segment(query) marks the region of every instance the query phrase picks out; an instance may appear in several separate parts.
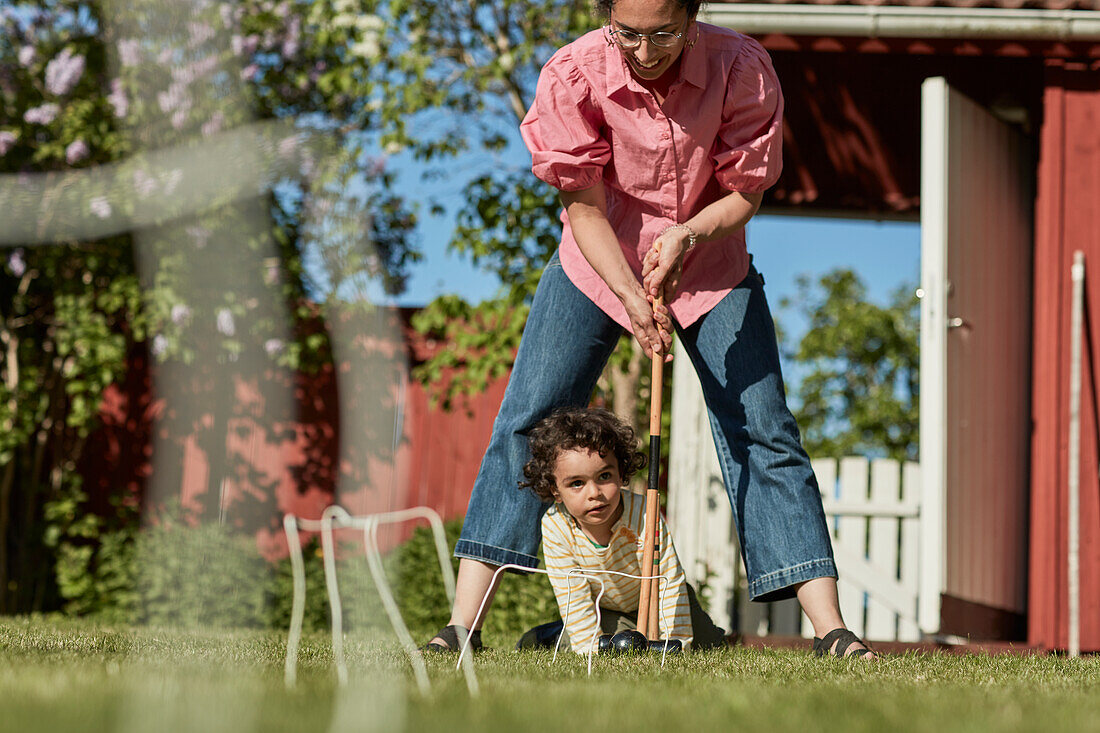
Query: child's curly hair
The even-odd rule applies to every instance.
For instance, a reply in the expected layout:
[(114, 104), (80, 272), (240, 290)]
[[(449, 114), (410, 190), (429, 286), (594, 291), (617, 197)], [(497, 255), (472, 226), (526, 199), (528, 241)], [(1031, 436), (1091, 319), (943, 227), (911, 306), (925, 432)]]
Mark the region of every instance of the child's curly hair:
[(647, 463), (647, 456), (637, 449), (635, 432), (629, 425), (605, 409), (568, 407), (558, 409), (538, 423), (528, 434), (531, 457), (522, 470), (527, 480), (519, 482), (519, 489), (530, 489), (545, 502), (554, 502), (555, 477), (554, 471), (559, 453), (570, 450), (587, 450), (596, 452), (605, 457), (610, 453), (615, 456), (619, 467), (620, 479), (624, 484)]

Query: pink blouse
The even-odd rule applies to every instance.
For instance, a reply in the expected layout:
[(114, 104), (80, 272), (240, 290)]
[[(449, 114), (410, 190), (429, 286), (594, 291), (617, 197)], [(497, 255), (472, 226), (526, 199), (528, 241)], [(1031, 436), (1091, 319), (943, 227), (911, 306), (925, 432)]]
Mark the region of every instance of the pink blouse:
[[(679, 79), (672, 84), (663, 106), (633, 78), (618, 47), (609, 44), (604, 29), (593, 31), (557, 51), (541, 71), (534, 102), (519, 129), (532, 154), (534, 175), (562, 191), (587, 189), (602, 179), (606, 189), (609, 220), (627, 260), (640, 279), (641, 260), (661, 231), (672, 223), (684, 222), (729, 191), (760, 193), (776, 182), (781, 169), (783, 98), (767, 52), (754, 39), (726, 29), (697, 22), (697, 41), (683, 51)], [(724, 239), (701, 243), (686, 256), (680, 288), (669, 308), (679, 324), (687, 327), (721, 300), (748, 272), (749, 262), (743, 230)], [(580, 252), (564, 211), (560, 261), (570, 280), (610, 317), (629, 330), (630, 326), (624, 307)]]

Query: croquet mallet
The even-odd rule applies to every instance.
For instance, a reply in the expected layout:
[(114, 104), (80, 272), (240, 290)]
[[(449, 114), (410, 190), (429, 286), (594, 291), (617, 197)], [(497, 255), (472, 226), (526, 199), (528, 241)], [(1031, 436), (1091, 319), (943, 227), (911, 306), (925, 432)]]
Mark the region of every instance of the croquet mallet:
[[(643, 577), (656, 575), (654, 569), (659, 566), (659, 498), (658, 489), (660, 474), (661, 442), (661, 424), (664, 356), (654, 351), (652, 359), (651, 373), (649, 470), (646, 497), (642, 562), (640, 572)], [(659, 579), (641, 580), (637, 628), (647, 639), (654, 640), (659, 636), (658, 612), (659, 606)], [(656, 298), (654, 308), (661, 306), (662, 298)]]

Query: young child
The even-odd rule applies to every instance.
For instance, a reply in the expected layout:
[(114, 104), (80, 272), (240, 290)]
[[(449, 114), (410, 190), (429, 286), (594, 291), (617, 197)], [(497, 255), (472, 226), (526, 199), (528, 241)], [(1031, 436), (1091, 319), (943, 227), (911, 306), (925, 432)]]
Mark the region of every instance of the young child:
[[(562, 408), (538, 423), (528, 436), (531, 455), (519, 487), (532, 490), (546, 502), (555, 502), (541, 520), (544, 556), (562, 619), (568, 620), (565, 630), (573, 651), (586, 654), (596, 636), (636, 628), (641, 581), (612, 574), (597, 575), (605, 582), (601, 600), (601, 629), (596, 626), (595, 600), (601, 588), (597, 580), (564, 574), (575, 568), (598, 573), (602, 569), (640, 576), (645, 499), (624, 488), (633, 474), (646, 465), (646, 455), (637, 450), (634, 430), (605, 409)], [(663, 518), (659, 520), (660, 554), (655, 573), (669, 579), (660, 583), (659, 638), (679, 640), (685, 650), (693, 643), (695, 648), (724, 645), (723, 635), (698, 604), (681, 567)]]

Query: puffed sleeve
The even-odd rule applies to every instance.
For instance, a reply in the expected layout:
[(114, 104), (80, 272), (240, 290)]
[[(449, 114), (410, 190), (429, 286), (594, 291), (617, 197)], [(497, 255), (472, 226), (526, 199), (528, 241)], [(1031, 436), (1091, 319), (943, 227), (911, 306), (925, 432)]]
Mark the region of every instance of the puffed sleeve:
[(570, 54), (564, 48), (548, 62), (540, 74), (534, 102), (520, 126), (521, 134), (532, 155), (534, 175), (559, 190), (574, 191), (590, 188), (601, 179), (604, 166), (610, 161), (611, 150), (609, 142), (600, 136), (602, 114), (593, 102), (590, 85), (580, 72)]
[(712, 154), (717, 181), (726, 189), (743, 193), (761, 193), (777, 181), (782, 168), (782, 120), (784, 104), (780, 85), (767, 52), (755, 41), (748, 38), (733, 66), (722, 115), (722, 122)]

